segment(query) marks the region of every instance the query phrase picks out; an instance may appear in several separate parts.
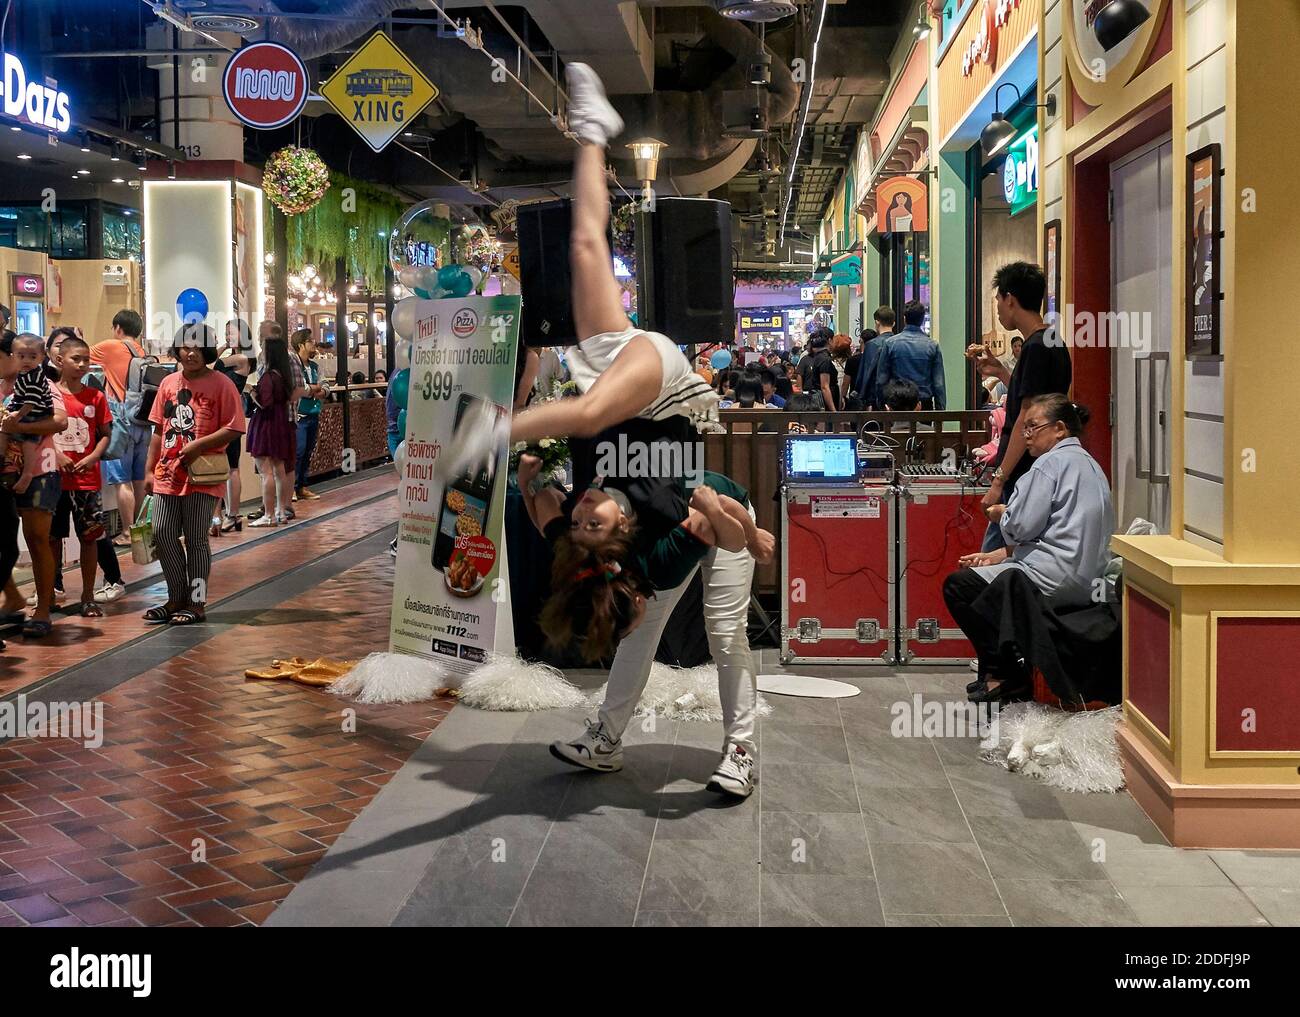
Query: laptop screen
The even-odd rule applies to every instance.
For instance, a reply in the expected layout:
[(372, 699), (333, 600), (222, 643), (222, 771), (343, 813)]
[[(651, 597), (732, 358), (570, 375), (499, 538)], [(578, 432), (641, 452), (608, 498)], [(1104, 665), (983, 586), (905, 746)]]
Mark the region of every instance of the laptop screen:
[(787, 436), (785, 440), (785, 473), (787, 480), (850, 483), (856, 482), (858, 475), (856, 440), (852, 435), (803, 435), (799, 436)]

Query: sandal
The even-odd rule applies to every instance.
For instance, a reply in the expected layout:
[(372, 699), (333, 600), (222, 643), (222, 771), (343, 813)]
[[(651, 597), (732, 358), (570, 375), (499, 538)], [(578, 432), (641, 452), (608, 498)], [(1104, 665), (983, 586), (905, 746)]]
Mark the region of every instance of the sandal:
[(168, 605), (161, 605), (148, 609), (143, 615), (143, 619), (147, 622), (156, 624), (168, 622), (174, 612)]
[(104, 617), (104, 612), (95, 602), (83, 602), (80, 603), (77, 613), (84, 618), (95, 618)]
[(170, 624), (180, 626), (197, 624), (205, 622), (207, 617), (202, 613), (190, 608), (186, 608), (173, 613), (168, 620)]
[(51, 634), (52, 630), (52, 624), (48, 621), (36, 619), (30, 619), (23, 625), (22, 632), (23, 638), (32, 638), (36, 639), (43, 638)]

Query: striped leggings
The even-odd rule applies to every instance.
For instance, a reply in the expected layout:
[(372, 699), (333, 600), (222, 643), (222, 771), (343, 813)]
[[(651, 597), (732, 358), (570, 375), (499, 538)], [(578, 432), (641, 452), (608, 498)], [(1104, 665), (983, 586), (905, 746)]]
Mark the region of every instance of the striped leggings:
[(217, 499), (210, 494), (192, 493), (184, 496), (155, 494), (153, 505), (153, 529), (158, 559), (166, 580), (169, 603), (175, 608), (205, 604), (207, 600), (207, 586), (211, 563), (209, 532)]

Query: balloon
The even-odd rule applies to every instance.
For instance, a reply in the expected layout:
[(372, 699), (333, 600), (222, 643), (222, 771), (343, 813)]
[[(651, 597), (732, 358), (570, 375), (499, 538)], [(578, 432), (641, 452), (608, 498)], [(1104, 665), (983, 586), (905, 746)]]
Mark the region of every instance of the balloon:
[(445, 266), (438, 271), (437, 280), (439, 287), (450, 290), (453, 286), (458, 277), (462, 274), (462, 270), (460, 266), (455, 264), (450, 264)]
[(394, 456), (394, 463), (399, 476), (404, 476), (405, 472), (407, 454), (406, 443), (404, 436), (396, 448)]
[(405, 287), (412, 290), (416, 285), (420, 283), (424, 270), (422, 266), (417, 266), (403, 265), (396, 273), (398, 281)]
[[(393, 401), (399, 407), (406, 407), (408, 402), (410, 373), (409, 368), (403, 368), (393, 374), (389, 382), (389, 386)], [(404, 435), (404, 428), (398, 428)]]
[(710, 358), (710, 365), (716, 370), (723, 370), (730, 366), (732, 362), (732, 355), (729, 350), (721, 349), (714, 352)]
[(178, 295), (176, 305), (178, 314), (181, 318), (183, 323), (188, 324), (197, 322), (201, 323), (207, 316), (209, 309), (208, 299), (202, 291), (192, 287), (184, 290)]
[(418, 301), (417, 297), (408, 297), (399, 301), (394, 305), (391, 324), (397, 335), (404, 339), (410, 339), (414, 334)]
[(451, 296), (458, 298), (462, 298), (467, 296), (474, 290), (474, 283), (468, 274), (462, 271), (457, 277), (451, 288)]
[(407, 420), (407, 411), (404, 409), (399, 412), (397, 419), (398, 433), (402, 435), (405, 439)]
[(477, 289), (478, 286), (484, 275), (480, 270), (472, 266), (466, 266), (463, 271), (471, 280), (471, 289)]
[(413, 286), (413, 291), (418, 298), (427, 300), (432, 299), (436, 299), (440, 291), (436, 290), (431, 291), (421, 286)]

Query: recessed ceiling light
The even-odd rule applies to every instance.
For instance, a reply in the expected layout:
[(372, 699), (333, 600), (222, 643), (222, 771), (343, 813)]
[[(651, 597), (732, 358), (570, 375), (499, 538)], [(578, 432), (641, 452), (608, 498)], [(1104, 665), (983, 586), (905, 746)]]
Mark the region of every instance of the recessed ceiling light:
[(16, 132), (21, 131), (21, 128), (18, 126), (12, 126), (11, 125), (10, 130)]
[(112, 179), (113, 183), (117, 184), (121, 184), (125, 183), (125, 179), (120, 177), (116, 177)]
[(90, 171), (87, 169), (80, 169), (76, 171), (78, 176), (86, 176), (90, 175)]
[(27, 153), (21, 153), (16, 157), (20, 160), (28, 160), (33, 159), (31, 155)]

